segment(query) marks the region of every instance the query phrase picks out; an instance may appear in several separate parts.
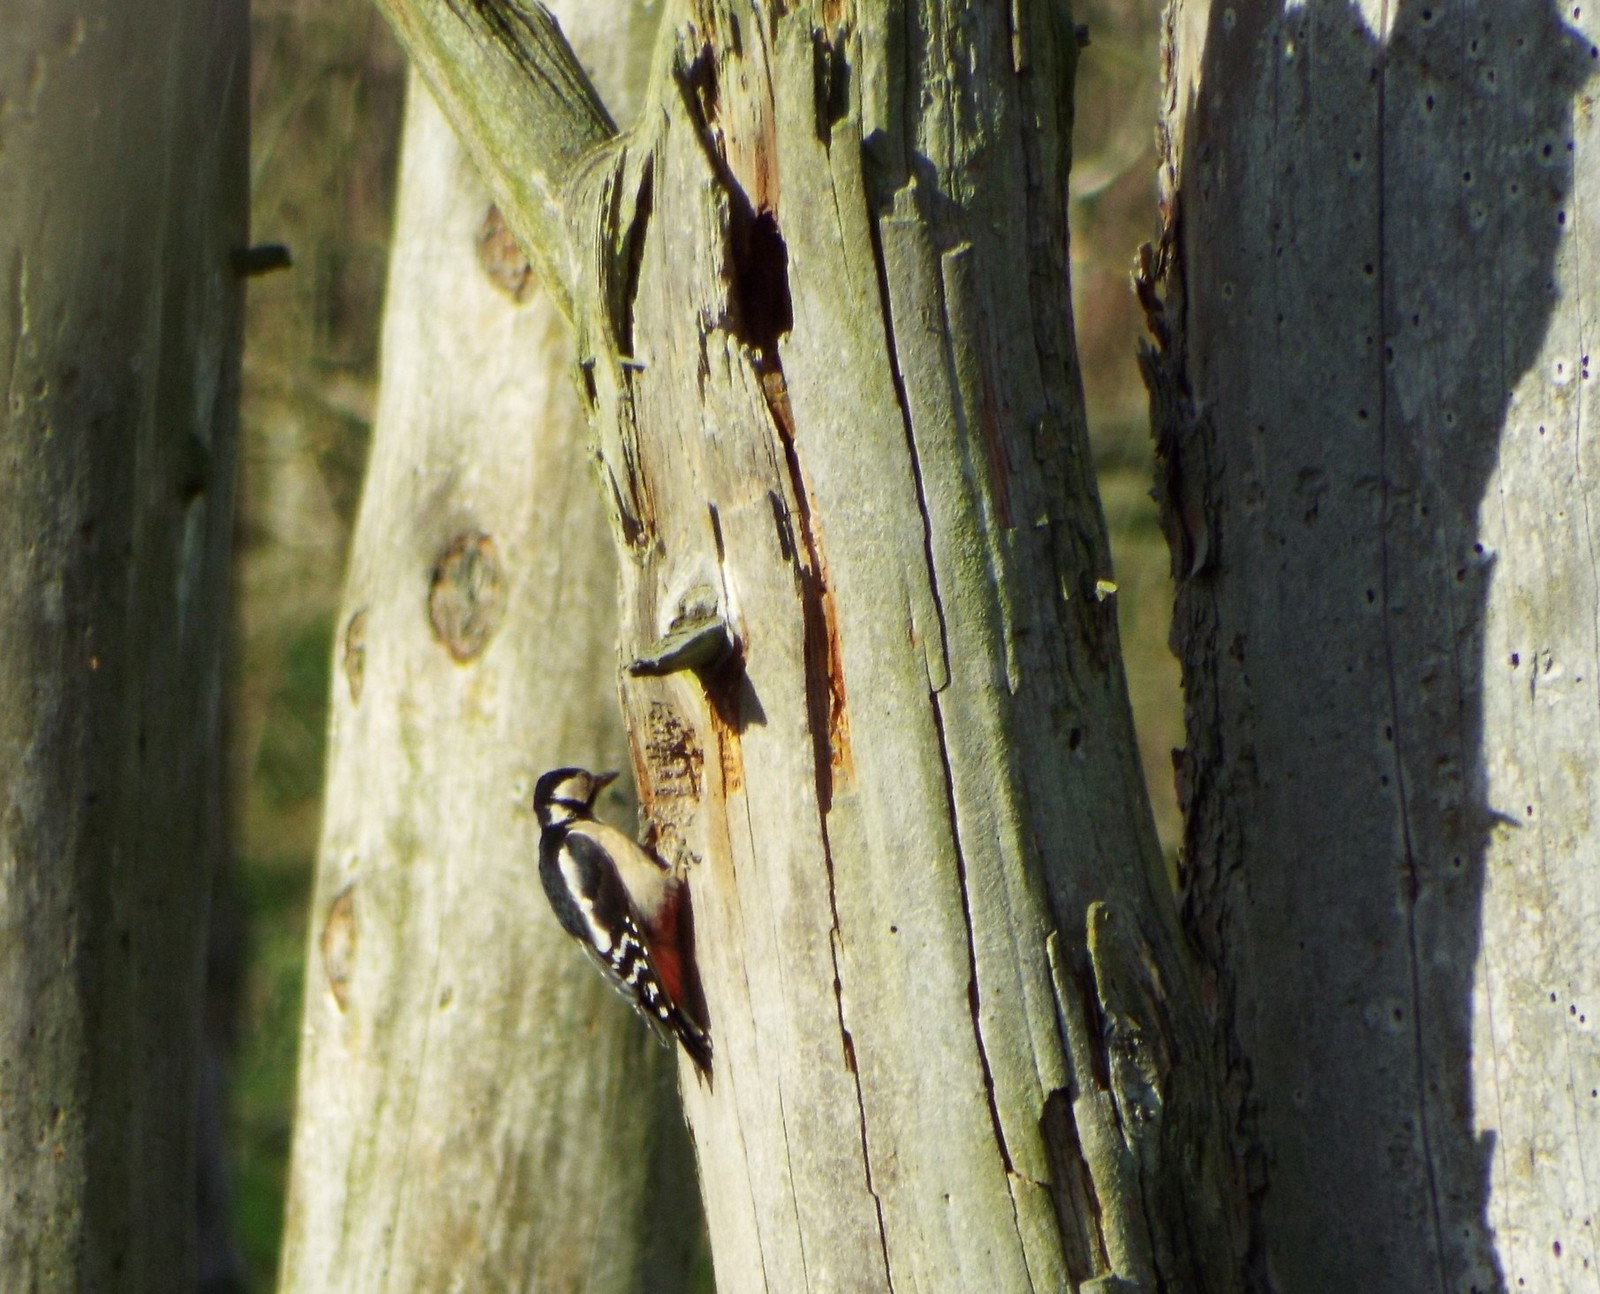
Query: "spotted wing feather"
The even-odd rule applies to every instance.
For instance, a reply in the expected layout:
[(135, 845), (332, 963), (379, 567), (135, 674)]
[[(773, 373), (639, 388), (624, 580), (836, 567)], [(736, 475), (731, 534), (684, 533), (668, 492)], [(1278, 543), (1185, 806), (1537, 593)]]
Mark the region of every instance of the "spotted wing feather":
[(682, 968), (677, 943), (677, 902), (674, 894), (658, 905), (656, 915), (664, 927), (652, 935), (617, 874), (613, 857), (588, 831), (577, 829), (563, 833), (547, 833), (541, 844), (540, 874), (543, 887), (561, 926), (579, 942), (612, 984), (665, 1042), (676, 1036), (699, 1067), (708, 1071), (711, 1058), (710, 1036), (682, 1009)]

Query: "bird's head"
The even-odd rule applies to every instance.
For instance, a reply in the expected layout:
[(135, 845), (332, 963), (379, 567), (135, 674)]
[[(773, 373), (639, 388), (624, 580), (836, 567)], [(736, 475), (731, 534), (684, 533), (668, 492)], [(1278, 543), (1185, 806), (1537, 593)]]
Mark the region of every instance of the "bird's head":
[(599, 793), (618, 776), (617, 772), (595, 774), (580, 768), (567, 767), (548, 771), (539, 778), (534, 791), (533, 804), (541, 826), (548, 827), (591, 817), (594, 802)]

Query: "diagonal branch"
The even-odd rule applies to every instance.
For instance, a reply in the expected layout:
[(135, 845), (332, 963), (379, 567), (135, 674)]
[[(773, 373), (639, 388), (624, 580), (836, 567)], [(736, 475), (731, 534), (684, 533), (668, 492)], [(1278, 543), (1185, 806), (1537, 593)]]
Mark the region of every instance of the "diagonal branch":
[(513, 230), (518, 231), (533, 267), (563, 313), (571, 318), (577, 264), (562, 197), (585, 156), (617, 135), (616, 127), (549, 10), (534, 0), (376, 0), (466, 148)]

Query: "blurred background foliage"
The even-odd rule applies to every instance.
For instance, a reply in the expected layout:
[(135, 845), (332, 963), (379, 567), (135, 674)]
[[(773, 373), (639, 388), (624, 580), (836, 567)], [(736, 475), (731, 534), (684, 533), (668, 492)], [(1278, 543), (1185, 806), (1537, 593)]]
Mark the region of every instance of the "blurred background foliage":
[[(379, 327), (405, 82), (404, 59), (375, 9), (359, 0), (254, 0), (252, 221), (254, 241), (287, 243), (295, 261), (291, 271), (253, 280), (249, 292), (236, 568), (230, 752), (237, 892), (244, 909), (242, 988), (231, 1088), (231, 1123), (239, 1228), (255, 1294), (273, 1289), (287, 1161), (311, 874), (318, 830), (332, 633), (375, 404)], [(1133, 250), (1154, 232), (1154, 158), (1159, 0), (1073, 0), (1076, 17), (1091, 33), (1079, 70), (1073, 186), (1073, 297), (1101, 490), (1113, 541), (1122, 632), (1133, 701), (1163, 844), (1171, 855), (1178, 830), (1169, 752), (1182, 741), (1177, 668), (1165, 645), (1170, 605), (1166, 551), (1150, 497), (1151, 465), (1145, 398), (1133, 356), (1142, 321), (1128, 286)]]

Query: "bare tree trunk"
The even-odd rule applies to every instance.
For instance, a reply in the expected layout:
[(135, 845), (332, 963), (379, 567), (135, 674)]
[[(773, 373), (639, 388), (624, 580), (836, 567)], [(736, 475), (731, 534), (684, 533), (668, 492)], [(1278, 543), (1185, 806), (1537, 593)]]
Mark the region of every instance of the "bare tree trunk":
[(712, 1083), (688, 1086), (719, 1284), (727, 1290), (890, 1289), (1233, 1288), (1239, 1230), (1205, 1022), (1181, 946), (1139, 773), (1118, 650), (1107, 546), (1088, 462), (1068, 307), (1065, 210), (1074, 32), (1061, 5), (859, 4), (847, 23), (832, 8), (683, 3), (670, 9), (651, 99), (634, 132), (619, 137), (542, 9), (385, 2), (385, 10), (570, 314), (624, 573), (622, 648), (636, 675), (623, 690), (638, 777), (659, 848), (688, 868), (716, 1058)]
[(1591, 1165), (1600, 1159), (1599, 930), (1592, 918), (1600, 875), (1600, 578), (1594, 383), (1597, 137), (1590, 99), (1600, 14), (1543, 0), (1471, 0), (1432, 6), (1325, 0), (1299, 5), (1178, 0), (1169, 9), (1166, 190), (1165, 309), (1146, 291), (1163, 351), (1151, 355), (1169, 525), (1181, 587), (1175, 636), (1186, 670), (1190, 746), (1182, 762), (1190, 927), (1217, 967), (1250, 1185), (1256, 1285), (1287, 1290), (1592, 1289), (1600, 1266)]
[[(684, 1289), (704, 1230), (669, 1059), (557, 929), (536, 880), (537, 830), (527, 803), (536, 774), (560, 763), (618, 767), (624, 740), (615, 701), (616, 568), (584, 453), (584, 423), (572, 387), (570, 338), (426, 90), (412, 84), (385, 324), (381, 401), (337, 646), (325, 825), (318, 870), (282, 1286), (283, 1290)], [(653, 30), (635, 5), (589, 8), (585, 29), (607, 34), (605, 75), (625, 95)]]
[(221, 719), (242, 293), (231, 255), (243, 251), (247, 207), (247, 13), (243, 4), (46, 5), (0, 2), (0, 246), (5, 307), (0, 313), (0, 554), (0, 788), (0, 1288), (17, 1291), (191, 1289), (196, 1281), (196, 1127), (207, 906), (223, 841)]

